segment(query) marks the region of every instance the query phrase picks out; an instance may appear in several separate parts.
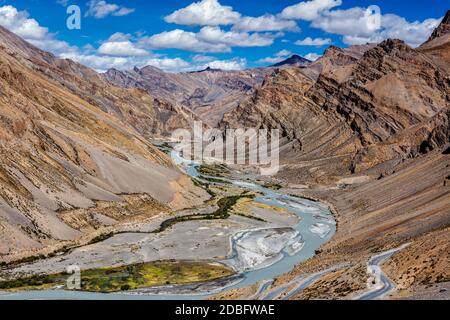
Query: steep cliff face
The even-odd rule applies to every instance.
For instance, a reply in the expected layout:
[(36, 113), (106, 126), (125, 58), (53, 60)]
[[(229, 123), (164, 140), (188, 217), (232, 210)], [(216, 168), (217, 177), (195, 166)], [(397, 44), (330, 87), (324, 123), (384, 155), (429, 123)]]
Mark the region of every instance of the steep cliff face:
[(154, 100), (143, 91), (115, 88), (108, 84), (93, 71), (68, 60), (61, 60), (30, 45), (4, 29), (0, 29), (1, 46), (0, 51), (0, 255), (2, 260), (9, 260), (14, 255), (24, 254), (68, 241), (75, 241), (105, 227), (111, 226), (136, 219), (147, 219), (162, 212), (198, 204), (208, 196), (172, 165), (170, 159), (151, 145), (146, 138), (152, 131), (151, 122), (156, 120), (157, 111), (154, 107)]

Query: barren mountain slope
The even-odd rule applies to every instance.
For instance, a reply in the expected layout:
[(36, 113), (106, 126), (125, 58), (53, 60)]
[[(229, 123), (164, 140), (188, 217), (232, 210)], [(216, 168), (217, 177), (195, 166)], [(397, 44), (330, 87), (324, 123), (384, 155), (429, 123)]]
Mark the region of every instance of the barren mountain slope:
[(172, 166), (170, 159), (151, 145), (136, 129), (149, 134), (148, 122), (157, 120), (150, 116), (139, 122), (133, 122), (134, 116), (142, 114), (154, 114), (152, 98), (142, 91), (120, 89), (109, 86), (93, 71), (67, 60), (59, 60), (22, 41), (4, 29), (0, 29), (0, 237), (0, 249), (1, 261), (10, 260), (18, 256), (29, 255), (34, 251), (83, 238), (88, 241), (105, 227), (140, 219), (146, 219), (161, 212), (199, 204), (207, 196), (203, 190), (196, 188), (189, 179)]
[[(315, 83), (302, 76), (304, 70), (283, 70), (271, 81), (267, 81), (253, 97), (225, 116), (221, 124), (222, 128), (239, 126), (277, 128), (282, 129), (283, 135), (296, 142), (294, 152), (283, 153), (285, 167), (279, 176), (292, 180), (316, 182), (333, 181), (335, 176), (366, 171), (372, 169), (379, 174), (386, 170), (385, 165), (392, 162), (397, 163), (403, 160), (442, 146), (447, 142), (447, 130), (441, 123), (447, 123), (450, 97), (449, 71), (435, 62), (433, 57), (411, 48), (399, 40), (388, 40), (366, 51), (360, 59), (348, 56), (348, 60), (343, 60), (339, 50), (333, 49), (323, 58), (329, 60), (333, 54), (340, 65), (327, 63)], [(335, 163), (330, 164), (329, 157), (337, 159)]]
[[(288, 181), (298, 182), (295, 172), (302, 178), (313, 177), (317, 184), (302, 188), (294, 183), (287, 184), (286, 192), (326, 201), (334, 207), (339, 229), (332, 240), (321, 248), (315, 257), (299, 265), (291, 272), (280, 277), (270, 289), (278, 290), (300, 276), (347, 264), (320, 278), (290, 299), (351, 299), (368, 290), (367, 281), (372, 275), (367, 273), (367, 262), (373, 256), (386, 250), (409, 244), (382, 264), (382, 268), (399, 289), (386, 298), (448, 298), (450, 254), (450, 112), (448, 60), (440, 59), (449, 55), (448, 40), (448, 14), (430, 40), (439, 40), (437, 46), (430, 45), (430, 41), (415, 50), (396, 40), (388, 40), (365, 52), (363, 56), (355, 61), (349, 60), (343, 66), (351, 66), (351, 70), (334, 77), (336, 68), (331, 67), (325, 76), (323, 71), (315, 84), (304, 93), (294, 92), (295, 96), (303, 96), (304, 103), (291, 102), (291, 109), (317, 110), (308, 116), (313, 121), (317, 114), (326, 119), (341, 119), (340, 127), (350, 131), (355, 152), (351, 154), (351, 165), (345, 178), (336, 176), (334, 181), (318, 179), (312, 174), (327, 170), (330, 175), (333, 161), (338, 176), (346, 172), (337, 170), (347, 167), (341, 158), (328, 153), (316, 154), (315, 158), (304, 160), (308, 155), (307, 148), (323, 135), (323, 130), (314, 136), (298, 135), (302, 145), (298, 160), (285, 159), (286, 167), (280, 176)], [(233, 118), (227, 114), (225, 125), (236, 124), (240, 116), (254, 124), (264, 126), (305, 128), (304, 119), (288, 117), (277, 120), (279, 110), (257, 100), (237, 109), (241, 112)], [(287, 95), (277, 87), (262, 87), (265, 96), (275, 95), (270, 101), (285, 99)], [(237, 290), (221, 295), (226, 298), (243, 298), (254, 293), (247, 287), (247, 291)], [(285, 106), (282, 113), (294, 112)], [(325, 143), (330, 144), (338, 135)], [(250, 119), (248, 114), (258, 114)], [(312, 101), (317, 109), (311, 107)]]
[(138, 89), (125, 90), (113, 86), (98, 73), (80, 64), (68, 59), (58, 59), (50, 53), (41, 50), (31, 45), (19, 37), (0, 26), (0, 47), (2, 51), (15, 57), (23, 64), (29, 68), (36, 71), (50, 79), (59, 83), (74, 94), (93, 105), (108, 113), (112, 114), (131, 125), (144, 135), (151, 136), (158, 134), (166, 134), (173, 131), (175, 127), (186, 126), (196, 117), (190, 111), (173, 105), (162, 99), (157, 99)]
[(103, 75), (110, 82), (118, 86), (126, 88), (138, 88), (146, 91), (151, 95), (191, 111), (207, 124), (214, 127), (221, 119), (224, 113), (232, 109), (241, 101), (250, 95), (255, 87), (261, 84), (265, 76), (271, 73), (272, 69), (257, 69), (241, 71), (225, 71), (212, 69), (208, 68), (202, 71), (197, 72), (179, 73), (166, 73), (154, 67), (148, 66), (141, 69), (137, 68), (129, 71), (120, 71), (113, 68)]

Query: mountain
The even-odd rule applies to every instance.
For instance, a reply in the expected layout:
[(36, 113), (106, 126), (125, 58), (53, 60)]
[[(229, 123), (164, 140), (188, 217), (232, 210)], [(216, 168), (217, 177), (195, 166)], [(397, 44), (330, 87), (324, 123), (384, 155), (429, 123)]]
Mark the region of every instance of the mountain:
[(210, 126), (215, 126), (221, 119), (224, 113), (231, 110), (241, 101), (250, 96), (254, 89), (261, 84), (266, 76), (273, 72), (267, 69), (257, 69), (241, 71), (225, 71), (208, 68), (199, 72), (177, 73), (166, 73), (152, 66), (148, 66), (141, 69), (137, 68), (127, 71), (121, 71), (114, 69), (108, 70), (103, 76), (114, 85), (126, 88), (138, 88), (147, 92), (156, 98), (168, 101), (173, 105), (193, 113)]
[[(288, 161), (293, 162), (291, 171), (288, 164), (281, 175), (291, 180), (308, 181), (318, 183), (346, 173), (362, 172), (373, 169), (381, 173), (386, 163), (399, 161), (419, 154), (428, 148), (442, 147), (446, 142), (446, 130), (439, 125), (448, 118), (448, 73), (425, 54), (408, 46), (400, 40), (387, 40), (377, 46), (367, 47), (363, 54), (349, 55), (347, 51), (334, 48), (329, 49), (321, 60), (305, 69), (282, 69), (249, 99), (224, 116), (221, 128), (245, 126), (254, 127), (280, 128), (288, 142), (282, 153)], [(314, 170), (297, 170), (295, 162), (314, 162)], [(308, 69), (322, 70), (316, 80), (307, 76)], [(341, 161), (337, 163), (321, 160), (337, 156)]]
[(428, 40), (428, 41), (421, 45), (418, 49), (434, 59), (434, 62), (438, 64), (443, 68), (449, 70), (450, 66), (450, 10), (449, 10), (440, 24), (432, 34)]
[(308, 66), (311, 62), (311, 61), (302, 57), (298, 55), (292, 55), (292, 56), (280, 62), (273, 65), (272, 67), (279, 67), (290, 66), (303, 67)]
[[(442, 293), (450, 278), (448, 254), (450, 248), (450, 65), (449, 12), (426, 43), (415, 50), (400, 40), (388, 39), (381, 43), (345, 48), (330, 47), (320, 59), (305, 68), (285, 68), (279, 71), (256, 91), (253, 96), (225, 115), (220, 124), (221, 129), (239, 127), (278, 128), (283, 138), (281, 150), (281, 169), (276, 178), (292, 193), (327, 202), (334, 208), (339, 231), (318, 253), (314, 258), (297, 266), (295, 270), (277, 279), (277, 283), (270, 288), (273, 292), (306, 274), (311, 274), (344, 263), (349, 265), (324, 277), (290, 299), (352, 299), (367, 287), (367, 262), (374, 254), (405, 244), (409, 245), (380, 266), (397, 285), (397, 290), (392, 296), (398, 299), (415, 297), (432, 298)], [(231, 295), (238, 299), (246, 296), (238, 290)]]
[(427, 42), (429, 42), (433, 40), (441, 37), (448, 36), (450, 33), (450, 11), (449, 9), (438, 27), (435, 29)]
[(62, 60), (31, 45), (0, 26), (0, 251), (2, 262), (59, 248), (66, 244), (88, 242), (101, 233), (131, 221), (139, 221), (161, 213), (202, 203), (208, 196), (203, 190), (193, 185), (191, 180), (174, 167), (168, 157), (150, 144), (148, 138), (164, 127), (160, 119), (162, 113), (169, 118), (174, 115), (170, 104), (156, 100), (143, 91), (113, 87), (94, 71), (70, 60)]
[[(150, 138), (169, 134), (172, 129), (189, 127), (193, 120), (201, 119), (211, 126), (223, 129), (248, 127), (280, 130), (282, 138), (280, 151), (281, 169), (275, 177), (258, 177), (283, 187), (282, 192), (328, 203), (337, 221), (337, 231), (333, 239), (317, 250), (316, 255), (270, 284), (272, 292), (289, 287), (302, 276), (314, 274), (334, 266), (341, 266), (291, 297), (295, 299), (352, 298), (367, 289), (367, 263), (375, 254), (405, 245), (402, 250), (385, 261), (380, 267), (398, 286), (393, 298), (430, 296), (437, 290), (447, 290), (449, 280), (450, 224), (450, 51), (449, 12), (424, 45), (413, 49), (401, 40), (388, 39), (380, 43), (339, 48), (332, 45), (317, 62), (307, 63), (297, 56), (282, 66), (239, 71), (207, 69), (196, 72), (171, 74), (150, 66), (126, 71), (112, 69), (102, 75), (70, 60), (62, 60), (30, 45), (5, 29), (0, 29), (0, 256), (3, 261), (53, 252), (69, 244), (88, 243), (107, 233), (178, 209), (200, 205), (210, 197), (170, 163), (170, 159), (148, 142)], [(233, 290), (232, 297), (249, 298), (251, 288)], [(239, 167), (239, 177), (246, 176), (248, 168)]]

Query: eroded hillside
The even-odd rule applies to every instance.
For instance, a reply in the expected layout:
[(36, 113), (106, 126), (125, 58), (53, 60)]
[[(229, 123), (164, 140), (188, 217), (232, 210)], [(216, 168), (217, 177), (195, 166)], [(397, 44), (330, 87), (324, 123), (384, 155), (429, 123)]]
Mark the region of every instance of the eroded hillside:
[(0, 191), (0, 252), (2, 261), (33, 254), (39, 250), (95, 236), (102, 228), (141, 219), (146, 219), (162, 212), (196, 205), (208, 197), (204, 191), (194, 186), (191, 181), (172, 165), (169, 158), (150, 144), (146, 138), (151, 132), (160, 130), (161, 124), (154, 126), (159, 106), (155, 106), (155, 100), (143, 91), (115, 88), (107, 84), (95, 72), (68, 60), (60, 60), (26, 43), (3, 28), (0, 31)]

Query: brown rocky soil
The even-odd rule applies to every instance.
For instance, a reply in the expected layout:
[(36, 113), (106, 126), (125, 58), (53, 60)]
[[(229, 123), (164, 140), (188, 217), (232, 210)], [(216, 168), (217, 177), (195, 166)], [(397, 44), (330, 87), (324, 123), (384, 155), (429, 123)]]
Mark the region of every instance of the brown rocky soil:
[(155, 127), (151, 124), (160, 121), (154, 116), (162, 106), (155, 106), (153, 98), (142, 91), (117, 88), (110, 86), (94, 71), (68, 60), (61, 60), (30, 45), (8, 31), (0, 27), (0, 252), (0, 261), (8, 261), (30, 255), (36, 255), (41, 251), (62, 243), (75, 242), (91, 232), (109, 226), (147, 218), (159, 213), (193, 206), (201, 203), (209, 197), (202, 189), (198, 188), (173, 165), (168, 157), (151, 145), (146, 138), (151, 132), (161, 130), (161, 124)]

